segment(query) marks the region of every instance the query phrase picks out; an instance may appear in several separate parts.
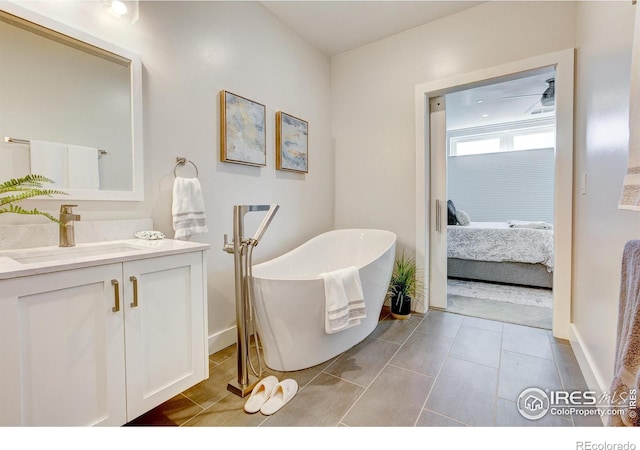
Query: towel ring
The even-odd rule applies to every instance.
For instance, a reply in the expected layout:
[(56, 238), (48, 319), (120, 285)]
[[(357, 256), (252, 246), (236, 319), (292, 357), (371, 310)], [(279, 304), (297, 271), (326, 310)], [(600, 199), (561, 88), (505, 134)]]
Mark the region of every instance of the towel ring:
[(199, 176), (198, 168), (197, 167), (194, 162), (187, 159), (188, 158), (181, 157), (177, 157), (176, 160), (177, 162), (174, 168), (174, 177), (178, 177), (176, 171), (178, 167), (179, 166), (183, 166), (187, 163), (190, 163), (194, 168), (196, 172), (196, 178), (200, 177)]

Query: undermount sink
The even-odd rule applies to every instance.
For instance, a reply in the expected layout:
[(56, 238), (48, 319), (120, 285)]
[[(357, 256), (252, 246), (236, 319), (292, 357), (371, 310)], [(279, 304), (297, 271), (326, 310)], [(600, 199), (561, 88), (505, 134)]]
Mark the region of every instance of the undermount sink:
[(48, 247), (0, 252), (0, 257), (7, 257), (21, 264), (30, 264), (83, 258), (138, 251), (144, 248), (126, 243), (108, 243), (106, 244), (93, 244), (70, 247)]

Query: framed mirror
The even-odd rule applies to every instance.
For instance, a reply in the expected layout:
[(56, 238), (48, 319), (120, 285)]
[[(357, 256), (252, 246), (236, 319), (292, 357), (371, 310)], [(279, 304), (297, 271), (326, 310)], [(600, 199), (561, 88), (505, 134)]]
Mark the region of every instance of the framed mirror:
[(54, 187), (69, 193), (56, 199), (84, 200), (142, 201), (144, 197), (142, 123), (141, 62), (138, 55), (24, 8), (4, 2), (0, 5), (0, 59), (3, 63), (0, 75), (0, 182), (33, 173), (45, 176), (55, 181)]

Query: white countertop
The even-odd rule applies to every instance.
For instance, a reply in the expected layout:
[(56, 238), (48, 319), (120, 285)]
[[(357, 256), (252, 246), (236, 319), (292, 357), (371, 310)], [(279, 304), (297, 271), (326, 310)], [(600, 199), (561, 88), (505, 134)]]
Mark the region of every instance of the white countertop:
[(101, 242), (78, 244), (74, 247), (64, 248), (55, 246), (0, 251), (0, 280), (46, 273), (142, 259), (209, 249), (209, 244), (167, 239), (154, 240), (130, 239)]

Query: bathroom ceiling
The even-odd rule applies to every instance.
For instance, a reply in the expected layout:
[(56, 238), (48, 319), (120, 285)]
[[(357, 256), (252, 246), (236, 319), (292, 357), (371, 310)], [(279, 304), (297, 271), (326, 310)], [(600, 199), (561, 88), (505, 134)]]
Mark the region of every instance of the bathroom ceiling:
[[(369, 1), (365, 0), (346, 1), (338, 0), (314, 1), (265, 0), (262, 4), (306, 39), (330, 57), (408, 30), (427, 23), (485, 3), (484, 1), (380, 0)], [(449, 129), (458, 129), (512, 121), (526, 120), (536, 117), (548, 117), (554, 114), (552, 108), (544, 108), (534, 94), (541, 94), (548, 86), (546, 80), (554, 76), (553, 69), (507, 82), (502, 82), (463, 91), (447, 96), (447, 111), (457, 111), (448, 124)], [(518, 97), (529, 94), (533, 96)]]
[(272, 1), (260, 2), (268, 9), (327, 55), (333, 56), (390, 36), (478, 5), (485, 2), (479, 1), (433, 1), (429, 0), (415, 1), (334, 1)]

